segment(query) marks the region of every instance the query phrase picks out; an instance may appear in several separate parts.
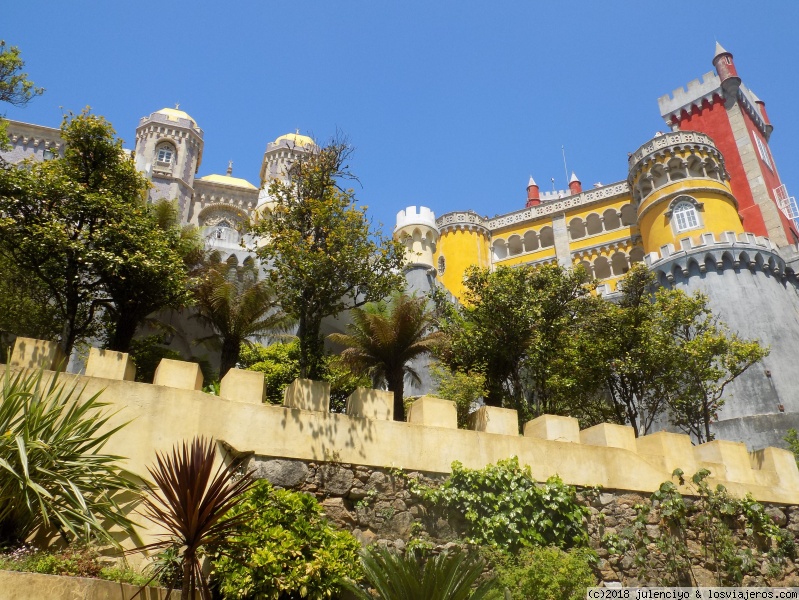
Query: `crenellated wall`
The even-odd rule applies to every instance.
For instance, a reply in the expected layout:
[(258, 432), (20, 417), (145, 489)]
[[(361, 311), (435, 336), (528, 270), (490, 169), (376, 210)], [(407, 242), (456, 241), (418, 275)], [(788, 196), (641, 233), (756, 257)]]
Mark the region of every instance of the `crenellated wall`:
[[(557, 473), (568, 484), (643, 492), (653, 492), (678, 467), (691, 474), (700, 468), (710, 469), (714, 483), (722, 483), (735, 495), (750, 493), (760, 501), (789, 504), (799, 503), (799, 473), (792, 453), (773, 447), (749, 453), (743, 443), (719, 440), (693, 447), (688, 436), (664, 432), (636, 439), (631, 428), (606, 423), (580, 431), (577, 419), (546, 415), (526, 423), (523, 436), (518, 434), (516, 411), (483, 406), (472, 418), (472, 430), (457, 429), (455, 403), (427, 396), (412, 403), (407, 422), (391, 421), (392, 394), (376, 390), (360, 390), (348, 400), (347, 414), (329, 413), (329, 387), (319, 382), (298, 379), (287, 389), (283, 407), (263, 404), (263, 378), (257, 373), (232, 369), (222, 381), (220, 397), (202, 393), (199, 365), (163, 359), (156, 373), (154, 385), (132, 382), (128, 356), (110, 351), (93, 351), (88, 358), (87, 375), (69, 375), (91, 394), (104, 389), (102, 398), (117, 410), (109, 424), (129, 423), (105, 446), (105, 451), (128, 457), (127, 468), (143, 474), (157, 452), (167, 450), (175, 443), (198, 434), (214, 437), (235, 452), (308, 461), (336, 462), (446, 474), (456, 459), (469, 468), (480, 468), (512, 456), (529, 466), (537, 481)], [(11, 364), (22, 368), (50, 367), (51, 356), (43, 348), (49, 343), (20, 338), (15, 346)]]

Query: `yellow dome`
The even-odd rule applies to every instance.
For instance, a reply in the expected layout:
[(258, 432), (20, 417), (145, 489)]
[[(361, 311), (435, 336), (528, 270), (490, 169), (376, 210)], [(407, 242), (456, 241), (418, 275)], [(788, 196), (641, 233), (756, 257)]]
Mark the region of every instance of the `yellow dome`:
[(312, 138), (296, 133), (289, 133), (278, 137), (275, 141), (276, 144), (278, 144), (282, 141), (286, 141), (297, 146), (301, 146), (306, 147), (315, 145), (315, 144)]
[(216, 174), (212, 174), (197, 179), (200, 181), (248, 189), (253, 190), (259, 189), (244, 179), (225, 175)]
[(180, 118), (188, 120), (195, 126), (197, 125), (193, 118), (184, 111), (174, 108), (164, 108), (156, 112), (158, 113), (166, 115), (169, 120), (177, 121)]

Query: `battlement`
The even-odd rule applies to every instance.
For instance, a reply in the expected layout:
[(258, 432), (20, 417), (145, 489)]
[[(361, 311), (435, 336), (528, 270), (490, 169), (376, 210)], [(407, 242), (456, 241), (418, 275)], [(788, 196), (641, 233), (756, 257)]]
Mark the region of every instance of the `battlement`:
[(701, 105), (705, 99), (711, 103), (714, 95), (721, 95), (721, 82), (719, 76), (713, 71), (705, 73), (700, 79), (695, 79), (689, 82), (686, 88), (682, 87), (675, 89), (672, 93), (661, 96), (658, 100), (661, 116), (666, 118), (694, 104)]
[[(178, 441), (198, 435), (211, 436), (237, 453), (315, 461), (333, 461), (377, 467), (393, 467), (434, 473), (448, 473), (455, 459), (470, 468), (479, 468), (516, 455), (522, 464), (529, 465), (534, 478), (541, 481), (556, 473), (568, 484), (644, 492), (654, 491), (678, 467), (690, 474), (703, 467), (711, 471), (713, 484), (722, 483), (735, 495), (750, 493), (760, 501), (790, 504), (799, 503), (799, 475), (793, 455), (784, 449), (768, 448), (749, 454), (743, 442), (715, 441), (693, 447), (688, 436), (663, 432), (636, 438), (631, 427), (605, 423), (581, 431), (575, 418), (545, 415), (526, 423), (520, 436), (516, 411), (484, 406), (471, 416), (470, 430), (458, 429), (455, 403), (425, 395), (411, 405), (407, 422), (392, 421), (392, 394), (377, 390), (358, 390), (348, 400), (346, 414), (331, 413), (328, 384), (298, 379), (286, 390), (283, 406), (263, 405), (264, 382), (261, 374), (233, 369), (223, 378), (219, 397), (201, 392), (202, 378), (197, 364), (164, 359), (159, 365), (154, 384), (135, 383), (127, 354), (95, 350), (90, 353), (85, 375), (65, 375), (91, 394), (104, 390), (102, 398), (115, 412), (107, 425), (128, 424), (111, 438), (105, 451), (128, 457), (126, 467), (140, 474), (153, 461), (156, 451), (164, 451)], [(8, 368), (50, 368), (57, 355), (52, 342), (18, 339)]]
[(410, 206), (405, 209), (397, 212), (395, 231), (407, 226), (419, 225), (429, 227), (433, 229), (437, 229), (436, 222), (436, 218), (434, 213), (430, 208), (422, 206)]
[(676, 248), (674, 244), (668, 244), (661, 247), (659, 252), (651, 252), (643, 258), (646, 266), (670, 283), (674, 282), (676, 277), (690, 276), (693, 269), (700, 274), (712, 269), (720, 272), (724, 270), (748, 269), (752, 271), (761, 270), (781, 279), (796, 278), (797, 274), (791, 264), (787, 263), (782, 252), (768, 238), (749, 233), (736, 234), (730, 231), (721, 233), (718, 238), (712, 233), (703, 234), (700, 238), (685, 237), (680, 240), (680, 248)]

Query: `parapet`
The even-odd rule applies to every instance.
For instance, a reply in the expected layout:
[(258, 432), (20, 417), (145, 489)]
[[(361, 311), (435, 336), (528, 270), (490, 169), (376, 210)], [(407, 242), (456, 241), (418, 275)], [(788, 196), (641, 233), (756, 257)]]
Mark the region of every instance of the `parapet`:
[[(174, 443), (198, 435), (211, 436), (237, 452), (267, 457), (319, 461), (336, 461), (375, 467), (393, 467), (432, 473), (449, 473), (454, 460), (470, 468), (481, 468), (513, 456), (530, 468), (533, 478), (542, 481), (555, 474), (571, 485), (603, 487), (609, 489), (651, 493), (679, 467), (689, 476), (701, 468), (710, 469), (712, 485), (721, 484), (738, 497), (750, 493), (761, 502), (799, 504), (799, 473), (792, 453), (773, 447), (750, 453), (742, 443), (719, 440), (695, 446), (687, 435), (663, 432), (636, 438), (631, 427), (605, 423), (581, 431), (575, 418), (545, 415), (526, 423), (520, 436), (517, 411), (485, 406), (471, 417), (471, 430), (457, 429), (455, 403), (426, 395), (411, 405), (408, 422), (392, 421), (390, 393), (373, 390), (358, 390), (348, 399), (347, 414), (331, 413), (329, 384), (297, 379), (286, 392), (285, 406), (263, 404), (263, 383), (247, 372), (231, 371), (224, 380), (221, 397), (198, 391), (197, 365), (164, 359), (159, 367), (159, 386), (125, 380), (72, 375), (88, 395), (102, 391), (102, 400), (110, 406), (109, 428), (126, 423), (108, 442), (104, 451), (129, 458), (125, 468), (144, 474), (158, 451), (168, 450)], [(119, 360), (94, 352), (95, 360)]]
[(437, 231), (435, 214), (431, 209), (423, 206), (410, 206), (405, 209), (397, 213), (395, 232), (403, 227), (416, 225), (429, 227)]
[(690, 112), (689, 106), (694, 105), (701, 106), (704, 101), (712, 102), (714, 95), (721, 95), (721, 81), (714, 71), (710, 71), (702, 76), (701, 80), (695, 79), (689, 82), (686, 88), (681, 87), (674, 90), (671, 95), (667, 94), (658, 99), (661, 116), (666, 119), (684, 109)]
[(743, 268), (766, 271), (771, 275), (784, 279), (797, 276), (788, 266), (775, 245), (767, 238), (747, 232), (739, 233), (729, 231), (719, 234), (705, 233), (698, 237), (686, 237), (679, 240), (679, 249), (673, 243), (662, 246), (658, 252), (652, 252), (644, 256), (644, 263), (653, 271), (662, 273), (671, 283), (678, 271), (682, 274), (689, 274), (693, 265), (701, 273), (705, 273), (711, 267), (718, 271)]

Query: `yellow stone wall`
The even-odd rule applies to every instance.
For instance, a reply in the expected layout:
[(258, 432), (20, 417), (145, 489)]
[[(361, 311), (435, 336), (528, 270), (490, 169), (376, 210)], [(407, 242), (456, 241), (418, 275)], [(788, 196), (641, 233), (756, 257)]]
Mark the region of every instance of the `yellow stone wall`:
[(480, 229), (445, 228), (440, 234), (439, 240), (434, 258), (434, 264), (438, 266), (441, 255), (445, 260), (445, 272), (436, 277), (453, 295), (462, 300), (464, 289), (463, 280), (467, 267), (476, 266), (487, 269), (491, 266), (490, 249), (490, 242), (485, 232)]

